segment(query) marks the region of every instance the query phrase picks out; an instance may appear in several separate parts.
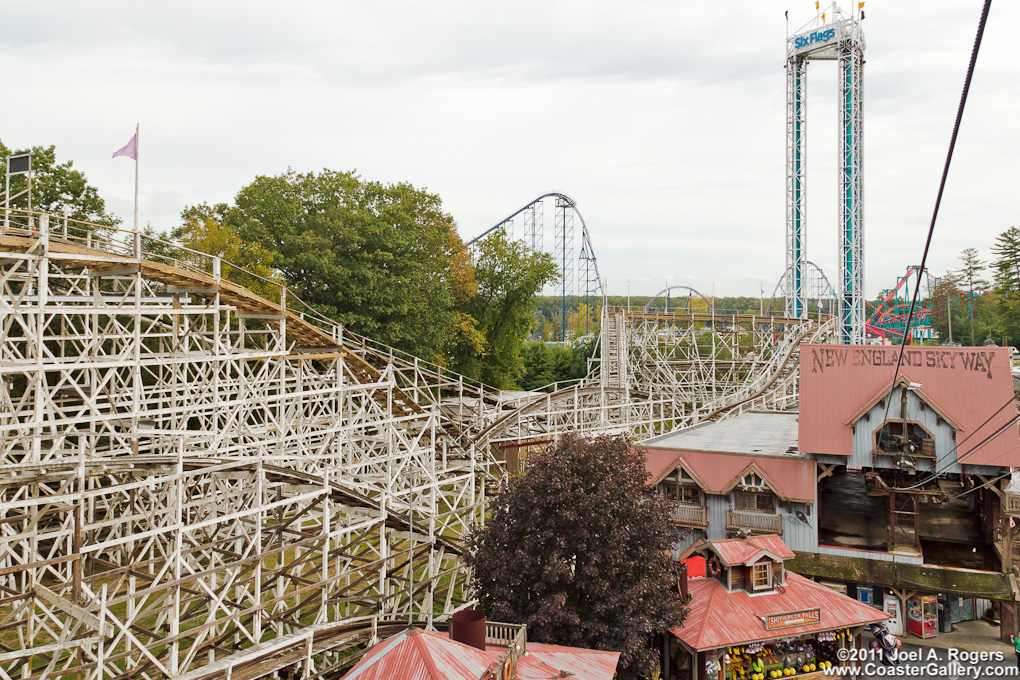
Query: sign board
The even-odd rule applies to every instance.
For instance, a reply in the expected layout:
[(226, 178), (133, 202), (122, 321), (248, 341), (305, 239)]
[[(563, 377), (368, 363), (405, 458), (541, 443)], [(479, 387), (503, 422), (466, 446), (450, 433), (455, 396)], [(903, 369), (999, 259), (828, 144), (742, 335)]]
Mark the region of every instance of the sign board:
[(8, 174), (12, 175), (29, 173), (31, 169), (31, 154), (27, 153), (23, 153), (19, 155), (13, 155), (8, 157)]
[(838, 31), (835, 25), (829, 24), (816, 29), (811, 30), (788, 39), (791, 44), (793, 56), (832, 46), (838, 42)]
[(765, 624), (766, 630), (771, 630), (794, 627), (812, 624), (816, 624), (821, 622), (820, 608), (816, 607), (811, 609), (767, 615), (765, 618)]
[[(966, 372), (982, 374), (988, 379), (992, 379), (993, 370), (1005, 372), (1009, 370), (1000, 348), (947, 348), (911, 346), (903, 350), (902, 368), (921, 367), (949, 372)], [(812, 348), (809, 361), (811, 373), (824, 373), (827, 369), (843, 367), (859, 368), (878, 367), (894, 367), (899, 364), (900, 346), (864, 346), (842, 347), (833, 346), (833, 348)], [(948, 376), (942, 379), (948, 380), (953, 379)], [(996, 361), (1002, 355), (1004, 359)]]

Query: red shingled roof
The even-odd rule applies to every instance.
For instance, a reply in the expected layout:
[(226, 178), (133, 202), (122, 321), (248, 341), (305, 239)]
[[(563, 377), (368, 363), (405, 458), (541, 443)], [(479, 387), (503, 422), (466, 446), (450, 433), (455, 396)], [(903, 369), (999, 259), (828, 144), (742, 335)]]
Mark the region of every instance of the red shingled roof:
[[(692, 597), (689, 615), (681, 628), (675, 628), (670, 631), (691, 648), (701, 651), (795, 635), (799, 635), (849, 627), (885, 620), (888, 616), (880, 611), (792, 572), (787, 572), (784, 592), (751, 595), (743, 591), (727, 592), (725, 586), (714, 578), (694, 579), (689, 582), (689, 592)], [(763, 619), (766, 615), (811, 609), (819, 606), (821, 613), (821, 623), (771, 630), (766, 630)]]
[(755, 561), (764, 553), (775, 559), (791, 559), (795, 557), (795, 553), (776, 534), (739, 539), (716, 540), (709, 544), (727, 566), (744, 565)]
[[(485, 651), (451, 640), (447, 634), (411, 628), (377, 644), (344, 676), (342, 680), (479, 680), (486, 671), (506, 653), (506, 648), (490, 646)], [(528, 642), (525, 655), (518, 661), (517, 674), (518, 680), (547, 680), (564, 677), (564, 671), (578, 680), (611, 680), (615, 675), (620, 653)]]
[[(963, 464), (1005, 466), (1020, 466), (1020, 436), (1016, 427), (1008, 427), (1007, 431), (974, 450), (986, 436), (1007, 425), (1016, 412), (1010, 406), (991, 416), (1014, 397), (1010, 358), (1006, 347), (926, 347), (907, 347), (898, 379), (921, 384), (917, 394), (958, 429), (958, 457)], [(852, 425), (854, 420), (878, 400), (891, 385), (899, 351), (898, 347), (804, 345), (800, 349), (799, 449), (806, 453), (850, 456), (852, 452)], [(993, 417), (975, 436), (969, 437), (988, 417)]]
[(813, 503), (815, 499), (815, 466), (812, 460), (798, 457), (764, 456), (754, 456), (738, 454), (695, 452), (647, 447), (635, 447), (645, 455), (646, 469), (651, 476), (650, 484), (657, 484), (679, 464), (709, 493), (726, 494), (750, 471), (756, 472), (776, 494), (785, 500)]

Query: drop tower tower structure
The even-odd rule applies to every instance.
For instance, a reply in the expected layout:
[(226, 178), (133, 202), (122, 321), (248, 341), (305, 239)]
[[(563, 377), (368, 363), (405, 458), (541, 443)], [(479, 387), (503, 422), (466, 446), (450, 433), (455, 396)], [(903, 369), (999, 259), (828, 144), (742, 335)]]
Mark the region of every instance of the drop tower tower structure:
[(845, 344), (863, 344), (865, 335), (865, 314), (863, 250), (864, 235), (863, 152), (863, 74), (865, 42), (861, 28), (862, 14), (846, 14), (834, 4), (825, 12), (820, 14), (803, 29), (787, 38), (787, 117), (786, 122), (787, 154), (787, 277), (786, 308), (788, 317), (807, 318), (809, 311), (805, 297), (806, 237), (806, 80), (808, 62), (818, 60), (837, 61), (840, 84), (839, 167), (840, 286), (837, 296), (838, 321), (840, 341)]

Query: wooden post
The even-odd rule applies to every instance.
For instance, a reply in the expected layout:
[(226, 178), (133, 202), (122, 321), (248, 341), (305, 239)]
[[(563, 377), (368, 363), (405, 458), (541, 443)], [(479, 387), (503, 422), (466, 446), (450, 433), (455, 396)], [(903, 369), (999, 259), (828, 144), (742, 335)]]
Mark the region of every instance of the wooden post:
[(1017, 622), (1017, 602), (1013, 601), (999, 601), (1000, 621), (1000, 641), (1006, 643), (1011, 642), (1010, 638), (1017, 633), (1018, 629)]

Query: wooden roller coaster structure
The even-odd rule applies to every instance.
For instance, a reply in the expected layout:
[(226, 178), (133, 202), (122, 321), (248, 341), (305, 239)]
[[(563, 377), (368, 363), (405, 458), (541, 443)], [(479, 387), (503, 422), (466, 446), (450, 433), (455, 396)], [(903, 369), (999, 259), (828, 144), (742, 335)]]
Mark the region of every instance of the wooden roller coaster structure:
[[(623, 432), (640, 438), (695, 422), (726, 403), (759, 399), (778, 381), (788, 386), (787, 361), (759, 356), (750, 367), (724, 369), (722, 355), (714, 357), (715, 385), (683, 393), (686, 380), (707, 378), (649, 336), (648, 318), (605, 314), (601, 372), (547, 394), (504, 393), (350, 332), (301, 303), (287, 288), (209, 255), (127, 231), (27, 211), (9, 210), (0, 248), (0, 678), (104, 680), (116, 678), (246, 679), (262, 677), (331, 678), (366, 644), (413, 621), (429, 625), (472, 603), (463, 556), (469, 526), (483, 520), (485, 501), (505, 474), (500, 450), (527, 442), (548, 442), (565, 432)], [(699, 318), (681, 322), (698, 349), (709, 331), (723, 333), (724, 322)], [(791, 348), (763, 329), (755, 338), (774, 348)]]

